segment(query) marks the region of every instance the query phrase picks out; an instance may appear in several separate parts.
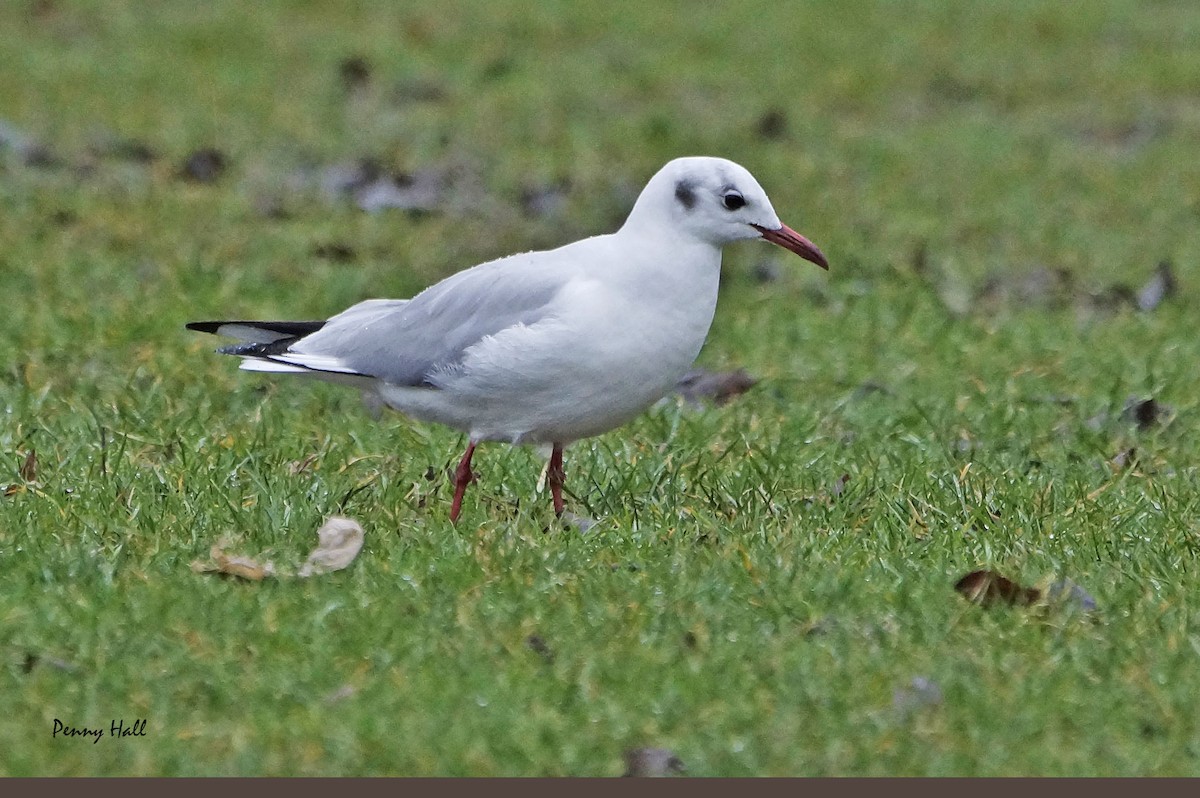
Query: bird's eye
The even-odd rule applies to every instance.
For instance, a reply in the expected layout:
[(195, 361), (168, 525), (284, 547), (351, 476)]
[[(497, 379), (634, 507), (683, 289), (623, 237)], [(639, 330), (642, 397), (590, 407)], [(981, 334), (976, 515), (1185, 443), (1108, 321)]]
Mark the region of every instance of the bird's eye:
[(735, 191), (731, 191), (723, 195), (722, 199), (724, 207), (728, 210), (732, 211), (742, 208), (746, 203), (744, 196), (739, 192)]

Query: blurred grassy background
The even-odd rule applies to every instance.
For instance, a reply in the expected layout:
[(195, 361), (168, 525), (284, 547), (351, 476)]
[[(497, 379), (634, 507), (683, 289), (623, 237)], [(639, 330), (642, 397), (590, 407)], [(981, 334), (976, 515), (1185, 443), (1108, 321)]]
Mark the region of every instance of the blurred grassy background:
[[(938, 774), (1197, 774), (1197, 536), (1195, 287), (1200, 205), (1200, 18), (1191, 2), (659, 4), (484, 3), (139, 3), (33, 0), (0, 5), (0, 272), (9, 295), (0, 318), (3, 498), (0, 502), (0, 649), (15, 720), (0, 732), (4, 774), (619, 774), (627, 748), (667, 745), (698, 775)], [(819, 243), (834, 265), (828, 275), (750, 245), (731, 249), (705, 367), (745, 367), (763, 383), (729, 407), (694, 411), (668, 402), (627, 427), (571, 449), (566, 467), (575, 508), (602, 520), (591, 535), (552, 530), (530, 452), (489, 446), (461, 528), (449, 526), (442, 470), (457, 455), (459, 436), (392, 416), (374, 424), (348, 391), (241, 375), (182, 323), (217, 316), (321, 318), (367, 296), (403, 296), (474, 262), (614, 229), (644, 182), (665, 160), (690, 153), (729, 156), (758, 176), (784, 220)], [(351, 570), (316, 582), (243, 585), (193, 575), (187, 565), (225, 535), (241, 550), (301, 560), (322, 517), (342, 510), (364, 522), (368, 544)], [(954, 579), (981, 565), (1039, 585), (1067, 576), (1092, 593), (1100, 609), (975, 609), (952, 592)], [(438, 200), (426, 211), (366, 213), (323, 183), (366, 157), (388, 173), (434, 176)], [(149, 718), (147, 738), (90, 742), (50, 738), (53, 719), (103, 728), (118, 716)], [(1169, 261), (1176, 294), (1143, 312), (1129, 298)], [(226, 167), (209, 182), (181, 178), (189, 153), (216, 149)], [(1155, 397), (1164, 414), (1141, 427), (1121, 414), (1129, 398)], [(918, 676), (937, 685), (937, 698), (908, 686)], [(32, 449), (38, 473), (20, 473)]]

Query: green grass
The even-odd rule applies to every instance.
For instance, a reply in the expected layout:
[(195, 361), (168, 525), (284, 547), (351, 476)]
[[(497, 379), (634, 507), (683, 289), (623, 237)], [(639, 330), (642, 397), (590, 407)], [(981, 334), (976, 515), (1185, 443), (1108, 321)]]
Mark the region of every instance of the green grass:
[[(1191, 2), (812, 3), (653, 5), (376, 3), (186, 4), (10, 2), (0, 7), (0, 118), (52, 146), (63, 164), (46, 170), (0, 155), (0, 346), (0, 484), (17, 486), (0, 503), (0, 775), (620, 775), (623, 750), (644, 745), (673, 748), (693, 775), (1200, 775), (1200, 594), (1195, 576), (1200, 537), (1194, 294), (1200, 257), (1200, 21)], [(729, 406), (694, 411), (668, 401), (624, 428), (567, 450), (570, 508), (600, 521), (589, 535), (559, 528), (535, 485), (542, 461), (529, 450), (483, 446), (461, 524), (449, 525), (445, 470), (462, 450), (461, 436), (390, 415), (374, 423), (348, 390), (241, 374), (183, 322), (221, 316), (321, 318), (367, 296), (404, 296), (475, 261), (613, 229), (656, 167), (685, 153), (730, 156), (758, 175), (783, 219), (818, 242), (834, 265), (829, 275), (789, 259), (773, 284), (753, 279), (766, 247), (732, 247), (704, 367), (746, 367), (762, 383)], [(441, 214), (368, 213), (288, 188), (299, 169), (363, 155), (406, 169), (449, 164), (476, 183)], [(301, 563), (323, 518), (349, 513), (366, 527), (366, 546), (350, 569), (314, 580), (241, 583), (193, 573), (188, 565), (224, 537), (233, 551)], [(1099, 609), (973, 607), (952, 590), (957, 577), (981, 566), (1038, 586), (1066, 576), (1094, 595)], [(1100, 307), (1086, 296), (1146, 281), (1161, 258), (1174, 261), (1181, 294), (1150, 313)], [(990, 277), (1012, 286), (1046, 268), (1066, 268), (1075, 280), (1064, 296), (965, 302)], [(173, 176), (184, 155), (202, 145), (222, 148), (232, 165), (215, 185), (191, 185)], [(143, 141), (162, 156), (146, 167), (86, 155), (109, 132)], [(54, 719), (91, 728), (146, 717), (143, 739), (52, 739)], [(523, 189), (567, 181), (562, 214), (532, 219), (519, 210)], [(1119, 417), (1128, 396), (1155, 397), (1173, 409), (1169, 423), (1141, 431)], [(338, 62), (355, 54), (372, 64), (371, 85), (349, 100), (338, 87)], [(942, 702), (901, 713), (892, 698), (919, 675), (940, 687)], [(339, 241), (355, 249), (349, 264), (316, 256), (313, 248)], [(764, 138), (758, 120), (775, 108), (787, 117), (782, 136)], [(434, 87), (439, 98), (396, 103), (395, 86)], [(261, 197), (282, 196), (286, 219), (259, 213)], [(18, 466), (36, 449), (37, 483), (26, 486)], [(1108, 462), (1136, 446), (1132, 466)]]

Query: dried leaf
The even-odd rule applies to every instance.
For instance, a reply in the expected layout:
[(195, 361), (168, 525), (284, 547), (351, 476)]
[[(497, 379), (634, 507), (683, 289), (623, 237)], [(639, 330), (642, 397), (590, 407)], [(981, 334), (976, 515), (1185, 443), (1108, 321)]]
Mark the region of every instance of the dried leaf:
[(38, 465), (37, 461), (36, 450), (31, 448), (27, 454), (19, 470), (20, 477), (27, 482), (37, 482)]
[(1035, 588), (1026, 588), (995, 572), (988, 570), (977, 570), (966, 575), (956, 582), (954, 589), (970, 601), (983, 606), (989, 606), (1001, 603), (1011, 605), (1027, 605), (1036, 602), (1041, 596), (1041, 591)]
[(237, 555), (230, 555), (223, 551), (220, 545), (214, 545), (210, 550), (211, 563), (204, 563), (200, 561), (194, 561), (191, 565), (192, 570), (197, 573), (216, 573), (237, 577), (251, 581), (260, 581), (267, 577), (277, 576), (274, 565), (270, 562), (262, 563), (248, 557)]
[(319, 540), (318, 547), (311, 552), (305, 565), (301, 567), (298, 576), (305, 577), (327, 573), (343, 569), (350, 565), (362, 548), (364, 537), (363, 527), (352, 519), (338, 516), (331, 516), (317, 532)]
[(672, 750), (660, 748), (637, 748), (627, 750), (624, 755), (626, 766), (625, 777), (660, 777), (682, 772), (686, 770), (683, 762)]
[(685, 374), (676, 384), (676, 392), (693, 404), (700, 404), (703, 399), (710, 399), (718, 405), (723, 405), (738, 396), (744, 393), (759, 382), (743, 369), (729, 372), (709, 372), (697, 368)]

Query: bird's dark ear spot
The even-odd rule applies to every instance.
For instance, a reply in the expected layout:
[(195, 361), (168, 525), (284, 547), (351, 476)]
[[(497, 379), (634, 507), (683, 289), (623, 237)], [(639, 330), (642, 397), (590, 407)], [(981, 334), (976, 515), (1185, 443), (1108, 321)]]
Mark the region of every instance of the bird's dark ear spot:
[(675, 196), (678, 201), (684, 208), (689, 210), (693, 208), (696, 202), (695, 185), (689, 181), (681, 180), (676, 184), (675, 191)]

